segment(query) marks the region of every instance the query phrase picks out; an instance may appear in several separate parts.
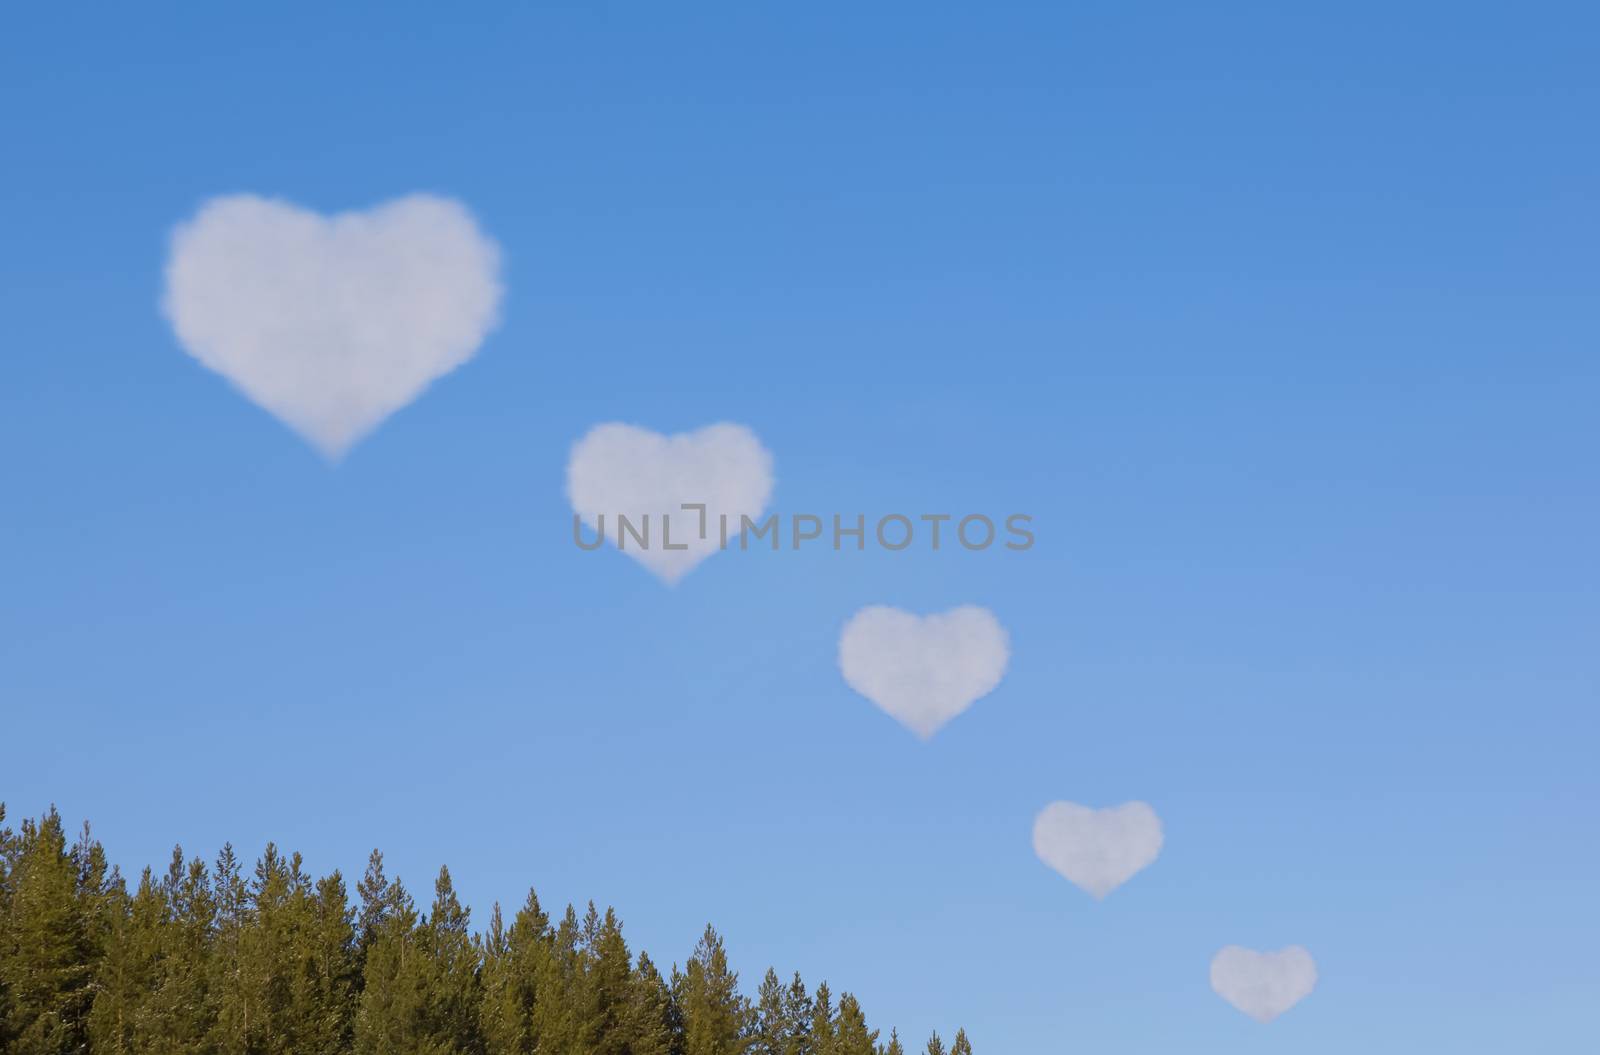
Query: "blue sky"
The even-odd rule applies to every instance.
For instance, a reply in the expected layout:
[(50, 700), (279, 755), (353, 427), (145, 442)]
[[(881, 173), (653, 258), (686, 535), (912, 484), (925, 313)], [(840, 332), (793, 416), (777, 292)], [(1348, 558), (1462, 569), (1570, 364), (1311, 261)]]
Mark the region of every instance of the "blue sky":
[[(88, 817), (123, 867), (273, 839), (349, 876), (375, 844), (416, 890), (446, 861), (476, 913), (524, 894), (616, 903), (633, 948), (680, 960), (712, 919), (749, 982), (770, 964), (858, 993), (875, 1024), (917, 1038), (964, 1023), (981, 1052), (1573, 1052), (1593, 1043), (1596, 1002), (1600, 495), (1596, 17), (1588, 5), (1340, 4), (1315, 13), (1268, 5), (557, 5), (449, 21), (427, 6), (11, 13), (0, 49), (0, 796), (14, 813)], [(183, 353), (157, 308), (168, 232), (211, 196), (244, 190), (336, 212), (422, 190), (462, 200), (506, 253), (504, 322), (474, 360), (396, 416), (336, 467)], [(1030, 551), (722, 554), (670, 590), (618, 554), (574, 549), (562, 475), (572, 442), (614, 419), (672, 432), (730, 419), (752, 427), (775, 456), (779, 511), (1032, 513), (1039, 543)], [(833, 662), (839, 629), (854, 610), (878, 602), (921, 612), (981, 603), (1010, 629), (1015, 658), (1001, 687), (925, 745), (848, 689)], [(1033, 814), (1051, 800), (1152, 803), (1168, 827), (1161, 860), (1099, 904), (1040, 865), (1028, 841)], [(1209, 956), (1229, 944), (1311, 949), (1323, 980), (1305, 1004), (1263, 1028), (1208, 990)]]

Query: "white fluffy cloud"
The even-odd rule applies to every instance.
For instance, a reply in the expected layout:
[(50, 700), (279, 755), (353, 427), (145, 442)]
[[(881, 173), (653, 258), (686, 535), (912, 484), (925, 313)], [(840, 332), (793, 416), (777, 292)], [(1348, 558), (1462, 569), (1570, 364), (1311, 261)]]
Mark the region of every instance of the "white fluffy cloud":
[(1291, 946), (1276, 952), (1259, 952), (1237, 946), (1227, 946), (1217, 953), (1210, 966), (1210, 981), (1215, 992), (1239, 1010), (1261, 1022), (1269, 1022), (1288, 1010), (1312, 992), (1318, 980), (1317, 970), (1311, 954), (1300, 946)]
[(923, 617), (887, 606), (869, 606), (856, 613), (845, 626), (840, 637), (838, 663), (847, 684), (925, 740), (999, 684), (1009, 664), (1009, 635), (989, 610), (969, 605)]
[[(628, 424), (613, 423), (596, 426), (573, 447), (567, 469), (567, 492), (574, 510), (585, 523), (670, 585), (723, 546), (722, 519), (725, 515), (729, 544), (739, 536), (743, 516), (758, 524), (774, 487), (773, 458), (752, 431), (742, 425), (721, 423), (671, 437)], [(620, 533), (619, 515), (637, 531), (649, 520), (648, 545), (641, 545), (632, 534)], [(684, 505), (705, 505), (703, 537), (700, 511), (684, 510)]]
[(1144, 802), (1130, 802), (1111, 808), (1095, 809), (1068, 802), (1055, 802), (1046, 807), (1036, 818), (1033, 833), (1034, 851), (1044, 863), (1096, 898), (1102, 899), (1156, 859), (1164, 842), (1162, 823), (1152, 808)]
[(163, 307), (183, 347), (201, 363), (227, 378), (245, 395), (289, 425), (334, 460), (396, 410), (411, 402), (434, 380), (470, 359), (496, 321), (501, 294), (498, 250), (460, 204), (424, 194), (405, 197), (367, 211), (325, 217), (280, 201), (244, 195), (213, 199), (173, 233)]

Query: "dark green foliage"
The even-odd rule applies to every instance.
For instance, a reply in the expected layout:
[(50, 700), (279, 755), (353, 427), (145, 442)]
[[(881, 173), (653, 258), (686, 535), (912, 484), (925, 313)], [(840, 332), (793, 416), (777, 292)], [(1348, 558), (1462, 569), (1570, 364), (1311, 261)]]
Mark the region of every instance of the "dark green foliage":
[[(163, 876), (146, 869), (132, 893), (86, 829), (70, 847), (57, 812), (10, 830), (0, 803), (0, 1053), (7, 1055), (704, 1055), (905, 1055), (896, 1034), (880, 1046), (856, 998), (844, 993), (836, 1006), (826, 983), (812, 997), (798, 974), (786, 985), (769, 969), (753, 1003), (741, 994), (720, 935), (708, 926), (683, 970), (662, 973), (645, 953), (631, 954), (615, 911), (590, 905), (581, 920), (571, 906), (554, 926), (533, 891), (508, 925), (496, 904), (483, 934), (474, 934), (447, 870), (441, 869), (425, 914), (400, 882), (385, 876), (381, 853), (372, 852), (353, 907), (339, 872), (313, 881), (297, 854), (286, 856), (270, 843), (248, 874), (228, 845), (212, 867), (176, 848)], [(958, 1032), (949, 1055), (972, 1055), (965, 1033)], [(929, 1055), (946, 1055), (935, 1034)]]

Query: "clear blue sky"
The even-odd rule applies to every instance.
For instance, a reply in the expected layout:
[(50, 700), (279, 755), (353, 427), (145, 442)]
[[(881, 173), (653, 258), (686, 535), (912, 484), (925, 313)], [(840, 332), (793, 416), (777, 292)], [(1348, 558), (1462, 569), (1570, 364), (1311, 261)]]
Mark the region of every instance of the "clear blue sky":
[[(447, 861), (479, 922), (493, 899), (616, 903), (633, 947), (680, 961), (709, 918), (750, 983), (770, 964), (859, 993), (873, 1021), (918, 1038), (965, 1023), (982, 1053), (1577, 1053), (1596, 1038), (1600, 574), (1600, 138), (1592, 4), (1280, 4), (568, 4), (446, 19), (434, 5), (213, 11), (12, 9), (0, 34), (0, 789), (13, 813), (90, 818), (123, 867), (275, 839), (319, 870), (358, 871), (373, 844), (417, 890)], [(505, 321), (476, 360), (398, 414), (337, 468), (182, 353), (157, 309), (167, 232), (211, 195), (249, 190), (324, 210), (359, 208), (417, 189), (459, 197), (507, 252)], [(752, 426), (776, 456), (780, 510), (1033, 513), (1040, 542), (1030, 553), (719, 554), (671, 591), (617, 553), (575, 550), (561, 477), (570, 443), (611, 419), (675, 431), (727, 419)], [(1010, 627), (1016, 656), (1001, 688), (924, 745), (850, 691), (833, 664), (838, 628), (862, 604), (930, 610), (986, 604)], [(1030, 850), (1032, 816), (1050, 800), (1151, 802), (1168, 824), (1164, 856), (1101, 905), (1046, 870)], [(1210, 954), (1228, 944), (1309, 947), (1323, 982), (1303, 1005), (1266, 1028), (1226, 1007), (1206, 985)]]

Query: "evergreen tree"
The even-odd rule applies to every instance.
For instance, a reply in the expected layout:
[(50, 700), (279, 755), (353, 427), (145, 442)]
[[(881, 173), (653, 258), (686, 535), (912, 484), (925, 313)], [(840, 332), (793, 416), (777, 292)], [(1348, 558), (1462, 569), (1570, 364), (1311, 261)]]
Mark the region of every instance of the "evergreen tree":
[(364, 983), (358, 1004), (354, 1030), (354, 1049), (357, 1055), (408, 1055), (429, 1050), (422, 1044), (423, 1008), (423, 979), (419, 967), (423, 955), (416, 931), (418, 918), (413, 901), (401, 882), (385, 883), (381, 894), (383, 909), (376, 917), (365, 956)]
[(469, 929), (469, 912), (459, 903), (447, 868), (442, 867), (436, 881), (435, 896), (428, 918), (421, 929), (421, 944), (424, 955), (424, 1026), (429, 1050), (454, 1055), (473, 1055), (483, 1050), (478, 1028), (478, 1013), (481, 1002), (478, 952)]
[(9, 1024), (12, 1020), (10, 990), (4, 979), (5, 964), (12, 941), (10, 934), (10, 921), (12, 917), (12, 883), (19, 851), (16, 836), (5, 824), (6, 808), (4, 803), (0, 801), (0, 1051), (9, 1050)]
[(316, 883), (315, 888), (298, 887), (294, 896), (294, 950), (290, 1000), (296, 1022), (296, 1055), (332, 1055), (349, 1050), (353, 1033), (356, 957), (353, 915), (342, 876), (336, 871)]
[(756, 1023), (752, 1055), (788, 1055), (791, 1029), (784, 1002), (786, 991), (773, 968), (768, 968), (759, 989), (756, 1001)]
[(360, 903), (356, 920), (357, 954), (357, 965), (363, 964), (367, 951), (374, 942), (393, 905), (392, 893), (383, 866), (383, 856), (379, 850), (372, 849), (364, 875), (357, 885), (357, 894)]
[(11, 877), (4, 947), (0, 947), (0, 988), (7, 992), (4, 1032), (10, 1050), (27, 1055), (50, 1055), (82, 1051), (88, 1042), (87, 1021), (93, 997), (91, 982), (97, 953), (78, 900), (78, 869), (68, 852), (60, 815), (53, 807), (41, 822), (24, 821)]
[[(217, 915), (215, 897), (208, 869), (199, 857), (185, 861), (182, 849), (176, 847), (160, 892), (164, 911), (159, 929), (156, 986), (147, 1006), (149, 1032), (177, 1051), (198, 1051), (215, 1027), (216, 1012), (210, 956), (213, 930)], [(137, 942), (142, 934), (142, 927), (132, 935)]]
[(300, 889), (307, 881), (300, 869), (300, 857), (285, 858), (274, 844), (269, 842), (257, 864), (248, 891), (250, 914), (240, 937), (237, 976), (242, 983), (235, 993), (240, 1021), (244, 1026), (242, 1055), (294, 1055), (299, 1023), (293, 998)]
[(549, 941), (547, 954), (539, 959), (534, 977), (538, 997), (533, 1006), (532, 1030), (538, 1044), (537, 1051), (570, 1055), (581, 1055), (579, 1040), (581, 998), (583, 973), (581, 954), (579, 946), (581, 930), (574, 908), (569, 904), (561, 921), (554, 929)]
[(92, 837), (87, 821), (81, 829), (79, 838), (72, 852), (72, 859), (77, 871), (76, 894), (79, 912), (83, 922), (87, 954), (96, 962), (102, 958), (117, 916), (121, 912), (126, 890), (119, 869), (108, 865), (103, 846)]
[(946, 1049), (936, 1030), (934, 1031), (929, 1040), (926, 1049), (926, 1055), (946, 1055)]
[(496, 901), (492, 906), (488, 928), (479, 939), (480, 979), (483, 990), (483, 999), (479, 1009), (479, 1031), (484, 1040), (486, 1055), (503, 1055), (526, 1051), (518, 1031), (520, 1023), (515, 1002), (507, 999), (514, 982), (509, 956), (510, 940), (504, 923), (501, 905)]
[(841, 996), (833, 1043), (834, 1055), (876, 1055), (877, 1032), (869, 1030), (863, 1011), (853, 995), (846, 993)]
[[(86, 827), (70, 849), (54, 810), (14, 832), (0, 826), (0, 1053), (10, 1055), (506, 1055), (904, 1055), (897, 1033), (881, 1048), (857, 999), (845, 993), (837, 1003), (824, 983), (812, 999), (797, 972), (787, 986), (769, 969), (753, 1003), (741, 995), (720, 936), (708, 926), (681, 974), (675, 967), (669, 982), (643, 952), (633, 962), (616, 911), (589, 906), (581, 921), (571, 905), (554, 928), (533, 891), (508, 927), (497, 904), (484, 934), (475, 936), (446, 869), (441, 869), (429, 913), (422, 917), (402, 883), (384, 876), (381, 853), (372, 853), (353, 908), (339, 872), (313, 881), (298, 854), (286, 856), (270, 843), (247, 880), (230, 845), (211, 868), (176, 847), (163, 877), (145, 869), (132, 895)], [(948, 1055), (972, 1055), (966, 1034), (959, 1031)], [(928, 1055), (947, 1055), (936, 1033)]]
[(633, 994), (629, 1033), (633, 1042), (632, 1055), (682, 1055), (683, 1026), (681, 1013), (668, 983), (647, 955), (641, 952), (633, 978)]
[(747, 1001), (737, 990), (737, 974), (730, 969), (722, 940), (715, 930), (708, 925), (680, 980), (678, 1000), (683, 1012), (685, 1055), (742, 1055), (750, 1045), (749, 1030), (751, 1011)]
[(548, 1046), (541, 1047), (535, 1016), (539, 979), (550, 956), (551, 937), (548, 916), (543, 912), (535, 892), (531, 890), (508, 931), (502, 929), (498, 904), (491, 919), (490, 934), (484, 939), (483, 1002), (480, 1014), (480, 1026), (488, 1055), (529, 1055), (536, 1051), (549, 1050)]
[(166, 897), (149, 868), (145, 869), (131, 901), (114, 918), (105, 956), (98, 973), (97, 988), (90, 1015), (90, 1035), (93, 1051), (113, 1055), (151, 1050), (160, 1029), (152, 1007), (159, 986), (163, 955), (164, 923), (167, 913)]
[(213, 897), (216, 908), (216, 926), (211, 959), (211, 988), (215, 996), (216, 1016), (212, 1026), (210, 1047), (220, 1055), (247, 1055), (250, 1051), (251, 1014), (246, 948), (247, 934), (253, 920), (248, 887), (241, 873), (241, 868), (231, 844), (225, 844), (212, 871)]
[(786, 1055), (813, 1055), (811, 1034), (814, 1006), (799, 973), (795, 972), (784, 996), (784, 1013), (787, 1029)]
[[(629, 1055), (633, 1046), (631, 1012), (634, 996), (632, 983), (631, 958), (614, 911), (610, 907), (587, 939), (582, 1014), (579, 1037), (583, 1050), (590, 1055)], [(591, 901), (589, 908), (590, 920), (595, 918), (595, 907)]]
[(812, 1004), (810, 1026), (808, 1031), (810, 1055), (836, 1055), (836, 1025), (831, 993), (828, 984), (824, 981), (818, 985)]

